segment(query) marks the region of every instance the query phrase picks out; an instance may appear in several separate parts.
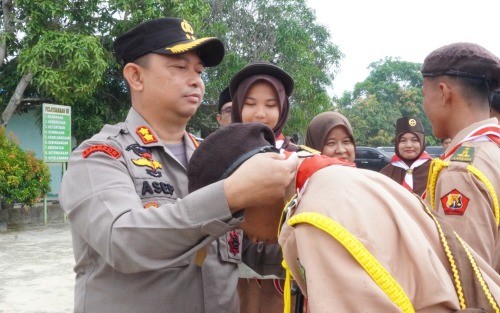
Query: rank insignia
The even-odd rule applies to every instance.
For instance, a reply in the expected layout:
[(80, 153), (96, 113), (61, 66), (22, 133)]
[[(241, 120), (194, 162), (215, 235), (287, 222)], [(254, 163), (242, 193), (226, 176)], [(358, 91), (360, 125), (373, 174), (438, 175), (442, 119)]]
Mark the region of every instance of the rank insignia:
[(148, 149), (137, 144), (132, 144), (125, 149), (128, 151), (132, 150), (132, 151), (141, 158), (136, 159), (132, 159), (132, 161), (135, 165), (147, 167), (146, 172), (150, 175), (154, 177), (161, 177), (161, 172), (159, 171), (162, 167), (161, 163), (153, 159), (152, 153)]
[(463, 215), (467, 207), (469, 202), (469, 198), (464, 195), (456, 189), (454, 189), (442, 197), (441, 198), (441, 203), (443, 208), (446, 215)]
[(468, 163), (472, 162), (474, 158), (475, 148), (476, 147), (460, 146), (454, 153), (451, 158), (451, 161), (468, 162)]
[(239, 234), (236, 230), (232, 230), (229, 234), (228, 244), (229, 248), (229, 252), (234, 256), (238, 255), (240, 252), (240, 238)]
[(144, 144), (146, 144), (153, 143), (158, 141), (154, 135), (148, 127), (144, 126), (141, 126), (136, 129), (136, 130), (137, 135), (140, 137)]
[(89, 157), (92, 154), (96, 152), (102, 152), (116, 159), (120, 158), (121, 157), (121, 153), (116, 149), (113, 147), (106, 145), (95, 145), (86, 149), (82, 152), (82, 156), (85, 158)]

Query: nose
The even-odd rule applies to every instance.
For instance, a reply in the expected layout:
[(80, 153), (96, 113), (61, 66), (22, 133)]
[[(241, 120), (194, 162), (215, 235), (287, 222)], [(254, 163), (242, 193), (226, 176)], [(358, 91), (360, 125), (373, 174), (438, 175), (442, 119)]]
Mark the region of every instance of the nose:
[(259, 106), (258, 107), (255, 113), (255, 117), (261, 119), (265, 118), (266, 115), (265, 110), (265, 109)]
[(347, 151), (346, 150), (343, 144), (339, 143), (338, 143), (336, 147), (336, 150), (337, 154), (343, 154)]

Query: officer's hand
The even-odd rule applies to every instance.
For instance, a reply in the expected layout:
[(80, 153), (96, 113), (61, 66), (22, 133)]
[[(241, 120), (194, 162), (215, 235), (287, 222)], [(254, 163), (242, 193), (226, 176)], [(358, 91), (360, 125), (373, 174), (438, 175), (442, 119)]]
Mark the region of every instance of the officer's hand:
[(224, 190), (229, 207), (233, 213), (246, 207), (256, 207), (268, 205), (284, 198), (285, 192), (289, 184), (293, 182), (298, 164), (298, 158), (294, 155), (285, 160), (285, 156), (275, 153), (259, 153), (252, 157), (241, 165), (233, 174), (224, 181)]

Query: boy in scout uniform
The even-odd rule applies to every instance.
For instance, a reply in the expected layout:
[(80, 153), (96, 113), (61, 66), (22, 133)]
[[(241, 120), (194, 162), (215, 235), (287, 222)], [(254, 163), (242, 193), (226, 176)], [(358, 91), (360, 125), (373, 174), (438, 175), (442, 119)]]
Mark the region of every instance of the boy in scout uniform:
[(425, 58), (421, 71), (424, 78), (423, 85), (423, 108), (432, 125), (434, 135), (439, 138), (453, 138), (451, 143), (441, 158), (432, 162), (425, 199), (438, 215), (448, 222), (463, 239), (486, 261), (498, 272), (500, 272), (500, 208), (499, 204), (500, 188), (500, 127), (496, 118), (490, 118), (490, 93), (500, 85), (500, 59), (479, 45), (470, 43), (454, 43), (435, 50)]
[[(290, 185), (291, 194), (298, 193), (287, 203), (279, 238), (279, 242), (283, 249), (284, 263), (306, 297), (307, 312), (455, 312), (480, 308), (487, 312), (500, 311), (498, 304), (500, 297), (500, 276), (483, 260), (454, 234), (452, 229), (433, 215), (424, 205), (419, 197), (406, 191), (404, 187), (380, 173), (355, 168), (354, 164), (320, 155), (313, 155), (300, 151), (295, 153), (300, 159), (295, 182)], [(196, 190), (230, 174), (231, 170), (240, 166), (252, 155), (272, 152), (272, 130), (265, 125), (257, 123), (231, 125), (214, 133), (205, 140), (195, 152), (189, 165), (188, 173), (190, 190)], [(290, 312), (290, 281), (286, 282), (285, 312)], [(265, 211), (280, 209), (269, 204), (260, 208)], [(271, 215), (262, 213), (262, 220)], [(275, 220), (277, 230), (281, 221)], [(252, 215), (259, 210), (252, 210)]]
[(123, 68), (123, 74), (131, 96), (132, 107), (125, 121), (116, 125), (106, 125), (98, 134), (87, 140), (74, 150), (62, 182), (60, 202), (70, 221), (75, 259), (75, 312), (161, 313), (166, 312), (238, 312), (239, 306), (236, 289), (238, 274), (237, 264), (242, 260), (242, 233), (235, 229), (241, 223), (245, 213), (241, 209), (275, 201), (283, 196), (286, 187), (293, 178), (296, 162), (278, 156), (261, 154), (251, 159), (230, 177), (188, 195), (187, 164), (198, 144), (192, 135), (186, 132), (186, 124), (200, 106), (205, 90), (201, 77), (205, 67), (218, 65), (224, 57), (224, 46), (220, 40), (212, 37), (196, 39), (191, 26), (186, 20), (175, 18), (160, 18), (143, 23), (117, 38), (113, 46), (114, 55)]

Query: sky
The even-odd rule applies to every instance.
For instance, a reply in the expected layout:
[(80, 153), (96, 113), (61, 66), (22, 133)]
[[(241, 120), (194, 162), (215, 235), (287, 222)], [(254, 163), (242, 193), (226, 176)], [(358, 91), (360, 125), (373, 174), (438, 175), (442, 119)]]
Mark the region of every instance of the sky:
[(367, 69), (370, 63), (389, 57), (398, 57), (403, 61), (421, 63), (430, 52), (442, 46), (456, 42), (471, 42), (481, 45), (500, 57), (500, 0), (480, 0), (470, 1), (448, 0), (306, 0), (308, 6), (315, 11), (318, 24), (326, 26), (330, 32), (332, 43), (336, 44), (345, 56), (340, 65), (340, 71), (335, 78), (330, 93), (339, 96), (345, 91), (352, 91), (356, 83), (365, 80), (369, 73)]

